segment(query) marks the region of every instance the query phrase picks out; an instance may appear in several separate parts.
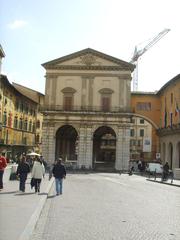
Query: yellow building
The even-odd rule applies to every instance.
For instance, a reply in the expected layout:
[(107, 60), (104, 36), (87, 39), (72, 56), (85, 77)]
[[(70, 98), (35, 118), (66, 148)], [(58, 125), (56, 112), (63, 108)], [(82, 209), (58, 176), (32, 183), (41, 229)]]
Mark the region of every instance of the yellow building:
[(28, 151), (33, 151), (36, 146), (36, 126), (37, 120), (38, 104), (34, 101), (21, 93), (9, 82), (6, 76), (1, 74), (0, 77), (0, 151), (6, 152), (6, 156), (13, 159), (15, 156)]
[(41, 155), (42, 151), (41, 147), (42, 145), (42, 129), (43, 119), (43, 115), (39, 110), (40, 105), (43, 105), (44, 101), (44, 94), (43, 94), (39, 92), (21, 85), (13, 82), (12, 85), (21, 93), (30, 99), (37, 103), (36, 114), (36, 123), (35, 142), (36, 144), (34, 148), (35, 151), (40, 153)]

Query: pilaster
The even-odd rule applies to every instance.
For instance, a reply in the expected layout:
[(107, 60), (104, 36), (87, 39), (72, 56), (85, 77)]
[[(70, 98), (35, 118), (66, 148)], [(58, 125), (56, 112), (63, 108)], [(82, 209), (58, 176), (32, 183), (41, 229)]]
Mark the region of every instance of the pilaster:
[(84, 126), (80, 126), (79, 137), (78, 154), (78, 166), (79, 168), (83, 167), (87, 169), (93, 168), (92, 167), (92, 145), (93, 147), (92, 140), (92, 127), (87, 127), (86, 125)]
[(115, 168), (118, 170), (127, 171), (129, 167), (130, 149), (129, 151), (130, 143), (130, 129), (125, 127), (119, 127), (118, 129), (116, 145), (116, 159)]
[(54, 125), (52, 124), (47, 124), (43, 126), (42, 135), (43, 135), (42, 144), (42, 153), (46, 161), (50, 163), (53, 163), (55, 159), (55, 144), (54, 129)]

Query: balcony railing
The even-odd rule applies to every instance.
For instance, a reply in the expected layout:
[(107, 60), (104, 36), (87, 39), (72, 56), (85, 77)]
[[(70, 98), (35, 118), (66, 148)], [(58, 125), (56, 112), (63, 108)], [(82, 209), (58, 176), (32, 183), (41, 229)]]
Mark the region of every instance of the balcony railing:
[(41, 112), (52, 111), (69, 112), (95, 112), (118, 113), (129, 113), (131, 112), (131, 108), (125, 107), (127, 108), (117, 107), (113, 107), (107, 108), (100, 106), (69, 106), (69, 107), (61, 105), (44, 105), (39, 107)]

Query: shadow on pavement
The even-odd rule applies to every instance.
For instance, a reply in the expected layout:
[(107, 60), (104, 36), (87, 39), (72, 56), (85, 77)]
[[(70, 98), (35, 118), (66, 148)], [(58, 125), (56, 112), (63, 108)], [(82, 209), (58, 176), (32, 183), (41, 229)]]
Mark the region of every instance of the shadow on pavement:
[(50, 199), (48, 198), (52, 198), (56, 197), (56, 194), (52, 195), (51, 195), (46, 198)]
[(25, 193), (21, 192), (23, 193), (18, 192), (20, 193), (16, 193), (15, 196), (20, 196), (24, 195), (22, 196), (27, 195), (34, 195), (36, 193), (32, 192), (28, 193), (24, 192)]
[(0, 196), (2, 193), (2, 195), (7, 194), (11, 194), (18, 193), (18, 191), (11, 191), (9, 192), (0, 192)]

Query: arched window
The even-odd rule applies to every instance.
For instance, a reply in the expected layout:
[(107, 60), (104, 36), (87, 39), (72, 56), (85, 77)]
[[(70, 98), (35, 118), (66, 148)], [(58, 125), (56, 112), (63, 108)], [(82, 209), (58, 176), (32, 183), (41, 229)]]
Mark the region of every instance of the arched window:
[(9, 113), (8, 118), (8, 126), (11, 127), (12, 127), (12, 113)]
[(62, 91), (63, 95), (63, 109), (66, 111), (72, 110), (73, 109), (74, 101), (74, 94), (76, 91), (76, 90), (70, 87), (66, 87), (68, 88), (64, 88)]
[(36, 127), (35, 122), (33, 122), (32, 129), (33, 134), (34, 133), (36, 129), (35, 125)]
[(7, 121), (7, 115), (6, 111), (4, 111), (3, 118), (3, 125), (5, 125), (6, 127)]
[(18, 116), (15, 116), (14, 119), (14, 128), (16, 128), (17, 130), (18, 126)]
[(32, 120), (30, 120), (29, 125), (29, 130), (31, 133), (32, 129)]
[(24, 130), (27, 131), (28, 127), (28, 122), (27, 118), (24, 122)]
[(20, 118), (19, 127), (19, 129), (22, 129), (23, 127), (23, 122), (22, 118)]
[(104, 88), (100, 90), (99, 91), (100, 95), (101, 93), (101, 107), (102, 111), (106, 111), (104, 112), (110, 111), (111, 107), (111, 102), (112, 94), (114, 91), (108, 88)]

